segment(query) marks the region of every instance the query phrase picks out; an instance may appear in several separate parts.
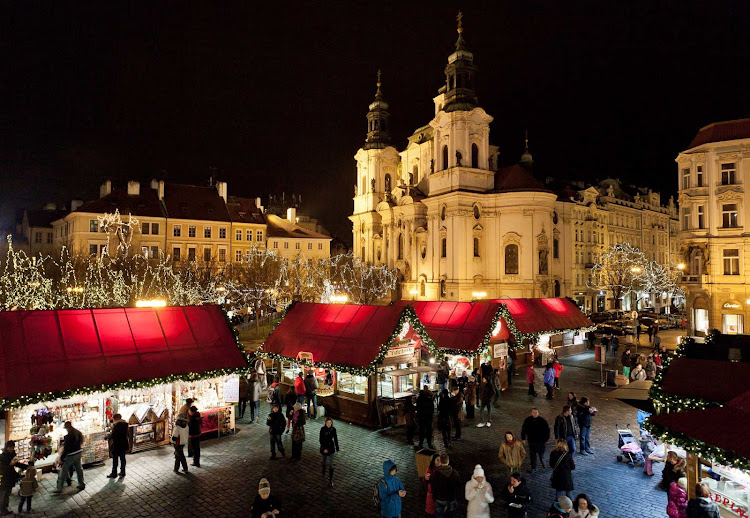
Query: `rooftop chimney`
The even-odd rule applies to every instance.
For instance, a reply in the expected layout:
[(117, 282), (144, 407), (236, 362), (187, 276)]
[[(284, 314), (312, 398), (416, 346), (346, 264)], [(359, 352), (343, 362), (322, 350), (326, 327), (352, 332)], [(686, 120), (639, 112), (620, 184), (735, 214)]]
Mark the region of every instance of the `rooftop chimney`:
[(100, 198), (110, 194), (112, 189), (111, 180), (106, 180), (101, 184), (100, 189)]
[(291, 222), (292, 224), (296, 224), (297, 223), (296, 212), (296, 208), (291, 207), (287, 209), (287, 220)]
[(75, 200), (75, 199), (71, 201), (71, 212), (75, 211), (84, 204), (82, 200)]
[(227, 190), (227, 182), (217, 181), (216, 184), (216, 188), (218, 192), (219, 195), (224, 199), (225, 203), (228, 201)]
[(150, 182), (150, 188), (153, 190), (157, 190), (158, 188), (158, 181), (156, 178), (152, 178)]
[(157, 189), (159, 201), (164, 199), (165, 189), (165, 183), (163, 180), (159, 180), (158, 183)]
[(137, 181), (129, 181), (127, 185), (127, 189), (128, 195), (138, 196), (140, 193), (140, 183)]
[(264, 208), (262, 204), (261, 199), (260, 197), (256, 197), (255, 204), (257, 209), (262, 213), (264, 213)]

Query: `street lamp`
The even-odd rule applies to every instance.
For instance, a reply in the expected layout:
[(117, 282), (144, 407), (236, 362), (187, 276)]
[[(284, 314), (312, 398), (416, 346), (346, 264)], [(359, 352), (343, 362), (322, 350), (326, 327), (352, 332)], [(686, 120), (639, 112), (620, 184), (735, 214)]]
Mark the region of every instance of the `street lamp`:
[(677, 269), (681, 271), (685, 269), (686, 265), (684, 263), (680, 263), (677, 265)]
[(633, 273), (638, 274), (642, 272), (642, 268), (638, 266), (634, 266), (629, 270)]

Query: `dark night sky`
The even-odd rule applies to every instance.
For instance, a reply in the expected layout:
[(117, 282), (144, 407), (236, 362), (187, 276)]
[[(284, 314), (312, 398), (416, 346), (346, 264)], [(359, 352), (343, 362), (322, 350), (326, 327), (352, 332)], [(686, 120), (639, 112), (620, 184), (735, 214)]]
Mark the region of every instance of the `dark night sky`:
[(307, 209), (348, 241), (355, 152), (364, 140), (366, 110), (374, 95), (375, 70), (383, 68), (384, 93), (390, 105), (394, 144), (402, 150), (408, 135), (433, 117), (432, 98), (444, 81), (443, 68), (455, 41), (455, 14), (460, 7), (465, 13), (465, 37), (479, 67), (478, 88), (479, 103), (495, 118), (490, 133), (506, 161), (515, 161), (522, 151), (523, 129), (529, 128), (532, 150), (540, 174), (587, 179), (616, 176), (672, 193), (676, 182), (674, 157), (685, 148), (700, 127), (712, 121), (747, 117), (750, 73), (750, 2), (716, 1), (544, 2), (538, 1), (438, 2), (249, 2), (145, 2), (17, 2), (0, 2), (0, 210), (7, 214), (18, 205), (34, 207), (45, 201), (96, 197), (103, 176), (122, 182), (166, 171), (171, 181), (204, 183), (213, 165), (229, 183), (230, 193), (252, 196), (272, 192), (302, 193)]

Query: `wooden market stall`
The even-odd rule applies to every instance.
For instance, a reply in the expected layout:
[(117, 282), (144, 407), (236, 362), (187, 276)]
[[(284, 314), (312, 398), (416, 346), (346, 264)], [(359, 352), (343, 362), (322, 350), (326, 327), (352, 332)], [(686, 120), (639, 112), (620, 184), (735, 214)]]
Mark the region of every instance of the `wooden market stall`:
[[(191, 306), (185, 307), (89, 309), (75, 310), (0, 312), (0, 400), (5, 426), (0, 427), (1, 441), (16, 440), (18, 456), (25, 460), (35, 458), (41, 464), (54, 462), (59, 442), (64, 433), (63, 422), (69, 421), (85, 435), (83, 463), (102, 461), (108, 457), (107, 433), (113, 415), (119, 412), (130, 425), (129, 437), (132, 451), (139, 451), (168, 443), (174, 413), (187, 397), (197, 397), (196, 404), (210, 415), (211, 407), (229, 417), (233, 429), (232, 405), (225, 402), (224, 393), (226, 383), (232, 384), (232, 371), (247, 368), (247, 362), (220, 307), (216, 306)], [(206, 387), (204, 392), (181, 390), (184, 385)], [(212, 398), (208, 386), (214, 389)]]
[[(274, 360), (281, 378), (281, 383), (291, 390), (297, 373), (311, 370), (318, 379), (318, 406), (324, 406), (329, 415), (359, 424), (375, 427), (396, 420), (404, 399), (413, 395), (427, 366), (425, 353), (434, 354), (437, 350), (411, 307), (300, 303), (295, 303), (258, 351), (257, 355)], [(326, 385), (327, 372), (331, 383)]]

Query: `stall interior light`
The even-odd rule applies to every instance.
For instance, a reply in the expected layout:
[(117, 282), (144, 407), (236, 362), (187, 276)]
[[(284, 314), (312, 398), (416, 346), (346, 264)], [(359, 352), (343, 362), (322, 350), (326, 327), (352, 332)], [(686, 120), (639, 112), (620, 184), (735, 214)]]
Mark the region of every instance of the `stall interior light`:
[(157, 299), (151, 300), (140, 300), (136, 301), (136, 307), (142, 308), (143, 307), (165, 307), (167, 304), (165, 300)]
[(344, 294), (339, 294), (341, 295), (332, 295), (330, 298), (330, 302), (333, 303), (344, 303), (348, 302), (348, 296)]
[(429, 363), (431, 364), (435, 364), (436, 361), (434, 357), (432, 357), (429, 359)]

